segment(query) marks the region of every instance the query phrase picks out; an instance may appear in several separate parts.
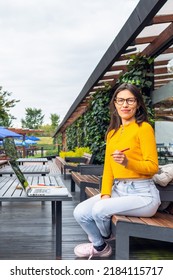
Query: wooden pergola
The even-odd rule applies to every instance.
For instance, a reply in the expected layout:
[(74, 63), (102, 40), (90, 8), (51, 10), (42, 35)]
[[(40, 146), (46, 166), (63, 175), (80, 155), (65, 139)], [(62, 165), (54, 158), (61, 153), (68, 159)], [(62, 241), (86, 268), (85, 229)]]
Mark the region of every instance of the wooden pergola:
[[(120, 75), (121, 74), (126, 71), (126, 67), (128, 60), (127, 55), (138, 54), (154, 57), (154, 90), (152, 93), (152, 100), (155, 107), (156, 115), (171, 120), (173, 119), (173, 73), (169, 73), (167, 67), (168, 62), (173, 58), (173, 0), (140, 0), (138, 4), (118, 34), (98, 64), (69, 110), (61, 123), (57, 129), (53, 137), (60, 133), (62, 134), (65, 144), (65, 129), (69, 126), (83, 114), (87, 111), (89, 101), (92, 96), (99, 88), (103, 88), (105, 82), (114, 87)], [(162, 104), (162, 109), (160, 109), (160, 104)]]
[(17, 128), (9, 127), (8, 129), (16, 133), (23, 135), (25, 137), (27, 135), (33, 134), (36, 133), (43, 133), (44, 131), (39, 129), (35, 129), (23, 128)]

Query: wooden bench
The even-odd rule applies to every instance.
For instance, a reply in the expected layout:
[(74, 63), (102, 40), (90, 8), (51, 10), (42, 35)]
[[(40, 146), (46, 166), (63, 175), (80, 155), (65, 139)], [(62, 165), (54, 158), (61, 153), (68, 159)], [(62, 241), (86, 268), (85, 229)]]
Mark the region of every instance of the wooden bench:
[(100, 182), (100, 176), (102, 175), (103, 171), (103, 166), (101, 165), (96, 165), (90, 164), (92, 165), (81, 165), (79, 168), (79, 172), (76, 172), (72, 171), (71, 174), (71, 192), (75, 192), (75, 185), (77, 185), (80, 189), (80, 201), (82, 201), (86, 199), (86, 195), (85, 190), (86, 187), (99, 188)]
[[(112, 216), (112, 231), (115, 236), (115, 259), (120, 260), (129, 260), (130, 237), (133, 237), (149, 239), (168, 242), (173, 242), (173, 215), (171, 214), (160, 212), (158, 211), (153, 217), (149, 218), (136, 217), (115, 215)], [(173, 201), (173, 184), (168, 184), (168, 186), (163, 188), (158, 185), (157, 186), (160, 192), (161, 201)], [(94, 195), (99, 194), (99, 190), (97, 189), (87, 187), (85, 190), (87, 197), (91, 197)]]
[(94, 159), (94, 156), (92, 154), (84, 153), (83, 157), (65, 157), (64, 159), (60, 157), (56, 157), (56, 161), (55, 161), (59, 168), (61, 172), (61, 174), (64, 174), (64, 179), (66, 179), (67, 170), (71, 172), (72, 171), (78, 171), (79, 169), (79, 165), (82, 164), (92, 164)]
[(58, 167), (60, 170), (61, 174), (63, 174), (64, 166), (66, 163), (64, 159), (58, 156), (55, 158), (55, 162)]

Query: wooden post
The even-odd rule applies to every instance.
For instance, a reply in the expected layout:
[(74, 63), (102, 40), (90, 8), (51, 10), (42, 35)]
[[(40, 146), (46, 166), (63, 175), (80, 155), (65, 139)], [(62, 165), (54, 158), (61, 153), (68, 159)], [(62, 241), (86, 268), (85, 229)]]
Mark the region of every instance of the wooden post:
[[(27, 157), (26, 156), (26, 147), (27, 146), (23, 145), (23, 158)], [(25, 138), (27, 137), (25, 137), (26, 135), (27, 134), (23, 134), (23, 142), (25, 142)]]
[(67, 148), (66, 143), (66, 133), (64, 130), (62, 133), (62, 145), (63, 151), (66, 151)]

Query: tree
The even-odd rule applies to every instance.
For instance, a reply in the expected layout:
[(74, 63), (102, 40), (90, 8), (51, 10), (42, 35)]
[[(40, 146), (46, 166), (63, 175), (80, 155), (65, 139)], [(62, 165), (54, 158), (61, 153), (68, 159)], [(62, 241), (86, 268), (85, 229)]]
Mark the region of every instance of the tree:
[(12, 127), (12, 121), (17, 118), (15, 118), (15, 117), (10, 114), (6, 114), (8, 115), (1, 120), (1, 117), (0, 120), (0, 126), (8, 127)]
[(12, 94), (6, 91), (3, 91), (1, 85), (0, 88), (0, 126), (4, 126), (9, 127), (12, 125), (12, 120), (16, 118), (9, 113), (10, 109), (17, 105), (15, 104), (21, 100), (17, 100), (13, 99), (9, 100), (9, 98), (11, 95)]
[(26, 111), (26, 115), (25, 119), (21, 119), (21, 123), (23, 128), (26, 127), (24, 128), (34, 129), (38, 129), (42, 126), (44, 117), (44, 115), (42, 115), (42, 111), (41, 109), (31, 108), (26, 108), (25, 111)]
[(56, 114), (51, 114), (51, 118), (50, 116), (51, 120), (51, 124), (52, 130), (54, 130), (58, 127), (60, 120), (60, 116)]
[(51, 120), (51, 124), (44, 124), (39, 128), (42, 129), (44, 131), (43, 134), (44, 136), (48, 136), (52, 137), (52, 136), (54, 133), (56, 129), (57, 128), (60, 121), (60, 116), (56, 114), (51, 114), (50, 118)]
[[(52, 135), (53, 135), (58, 126), (60, 122), (60, 116), (55, 113), (53, 115), (52, 113), (50, 117), (51, 121), (51, 129)], [(59, 136), (55, 139), (54, 137), (53, 141), (54, 145), (59, 144), (57, 143), (61, 143), (61, 136)], [(57, 148), (56, 145), (55, 148)]]

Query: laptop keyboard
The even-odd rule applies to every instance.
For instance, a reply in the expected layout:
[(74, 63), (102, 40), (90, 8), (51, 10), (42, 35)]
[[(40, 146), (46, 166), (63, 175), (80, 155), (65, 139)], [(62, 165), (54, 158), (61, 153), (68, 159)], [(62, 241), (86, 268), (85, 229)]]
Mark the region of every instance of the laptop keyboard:
[(38, 194), (42, 195), (46, 194), (50, 192), (50, 190), (46, 189), (34, 189), (34, 192), (33, 193), (37, 195), (40, 195)]

